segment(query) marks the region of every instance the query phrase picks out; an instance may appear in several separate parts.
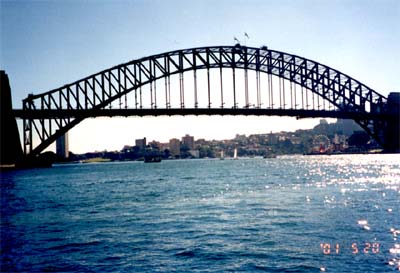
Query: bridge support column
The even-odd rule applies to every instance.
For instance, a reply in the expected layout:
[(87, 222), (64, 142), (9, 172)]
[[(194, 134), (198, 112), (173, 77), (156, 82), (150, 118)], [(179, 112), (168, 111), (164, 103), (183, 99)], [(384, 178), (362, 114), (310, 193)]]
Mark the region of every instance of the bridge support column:
[(8, 77), (4, 70), (0, 70), (0, 144), (0, 165), (15, 165), (21, 161), (23, 157), (22, 149), (20, 141), (20, 138), (16, 121), (12, 111), (12, 103), (11, 90)]
[(58, 159), (63, 160), (67, 159), (69, 156), (69, 148), (68, 133), (66, 133), (66, 134), (60, 137), (56, 140), (56, 154), (58, 158)]
[(384, 131), (384, 148), (385, 152), (394, 153), (400, 153), (400, 92), (393, 92), (389, 94), (387, 101), (386, 110), (391, 117), (386, 123)]

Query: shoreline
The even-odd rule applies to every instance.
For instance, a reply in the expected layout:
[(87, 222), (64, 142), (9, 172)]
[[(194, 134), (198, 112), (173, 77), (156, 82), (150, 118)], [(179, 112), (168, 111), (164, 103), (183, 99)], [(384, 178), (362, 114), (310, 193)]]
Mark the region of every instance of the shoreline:
[[(106, 158), (90, 158), (85, 160), (75, 161), (71, 161), (53, 162), (49, 164), (40, 164), (42, 162), (37, 162), (38, 164), (30, 164), (26, 165), (8, 164), (0, 165), (0, 173), (10, 171), (29, 169), (40, 168), (50, 168), (54, 164), (58, 165), (71, 164), (94, 164), (116, 162), (130, 162), (135, 161), (140, 162), (144, 162), (144, 160), (114, 160)], [(382, 151), (371, 150), (373, 151), (357, 152), (353, 152), (331, 153), (318, 153), (296, 154), (281, 154), (274, 158), (253, 157), (238, 157), (238, 159), (275, 159), (284, 156), (300, 155), (301, 156), (319, 156), (323, 155), (327, 156), (346, 155), (370, 155), (391, 154), (395, 155), (399, 153), (386, 153)], [(218, 160), (220, 158), (216, 157), (214, 158), (177, 158), (179, 159), (173, 158), (164, 159), (161, 161), (193, 160), (206, 159), (214, 159)], [(234, 159), (233, 158), (225, 158), (228, 159)]]

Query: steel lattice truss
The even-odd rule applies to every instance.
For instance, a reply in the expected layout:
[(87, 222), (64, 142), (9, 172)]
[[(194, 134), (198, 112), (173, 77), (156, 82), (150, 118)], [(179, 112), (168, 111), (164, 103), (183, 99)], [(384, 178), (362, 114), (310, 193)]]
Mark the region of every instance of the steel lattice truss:
[[(147, 115), (222, 114), (286, 115), (351, 117), (379, 142), (382, 138), (381, 128), (384, 122), (380, 116), (384, 111), (386, 98), (360, 82), (330, 67), (302, 57), (265, 48), (254, 48), (237, 45), (186, 49), (150, 56), (119, 65), (45, 93), (29, 96), (23, 100), (23, 109), (19, 116), (24, 119), (24, 150), (26, 154), (37, 155), (57, 139), (85, 118), (103, 115)], [(208, 103), (206, 107), (199, 107), (198, 100), (197, 71), (207, 71)], [(212, 101), (210, 94), (210, 70), (219, 72), (221, 98), (218, 105)], [(231, 71), (233, 86), (229, 91), (233, 96), (233, 104), (228, 106), (225, 101), (223, 88), (225, 79), (222, 75), (227, 68)], [(248, 71), (256, 71), (257, 104), (251, 105), (248, 97)], [(179, 107), (171, 107), (171, 86), (170, 79), (175, 75), (179, 76)], [(290, 91), (277, 94), (272, 92), (272, 75), (279, 79), (279, 89), (286, 81), (290, 83)], [(193, 82), (194, 101), (193, 105), (185, 104), (185, 83), (188, 79)], [(298, 95), (305, 90), (318, 98), (318, 109), (309, 109), (310, 102), (304, 102), (304, 96)], [(245, 88), (237, 88), (236, 75), (239, 70), (244, 71)], [(142, 90), (143, 86), (148, 86), (149, 103), (144, 105)], [(266, 87), (261, 85), (260, 72), (268, 76), (268, 83)], [(263, 95), (268, 96), (269, 104), (261, 103), (261, 86), (265, 89)], [(245, 94), (245, 105), (240, 106), (236, 96)], [(40, 144), (36, 146), (32, 145), (34, 133), (39, 138)], [(128, 106), (127, 99), (128, 95), (133, 97), (134, 105)], [(163, 81), (164, 90), (160, 91), (156, 81)], [(113, 102), (119, 102), (119, 109), (110, 109)], [(163, 105), (157, 104), (157, 99), (163, 95)], [(329, 109), (325, 108), (325, 103), (330, 105)], [(285, 98), (291, 103), (285, 104)], [(187, 71), (192, 71), (188, 78)]]

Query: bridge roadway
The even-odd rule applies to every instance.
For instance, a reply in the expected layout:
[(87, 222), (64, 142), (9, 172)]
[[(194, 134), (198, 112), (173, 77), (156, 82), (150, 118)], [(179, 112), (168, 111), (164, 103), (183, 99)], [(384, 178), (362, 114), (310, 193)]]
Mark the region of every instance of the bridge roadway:
[(317, 110), (293, 109), (271, 109), (249, 108), (171, 108), (167, 109), (163, 108), (156, 108), (152, 109), (147, 108), (143, 109), (62, 109), (28, 110), (14, 109), (13, 113), (16, 118), (25, 119), (46, 119), (69, 118), (111, 117), (118, 116), (124, 117), (133, 116), (161, 116), (192, 115), (196, 116), (201, 115), (225, 115), (262, 116), (287, 116), (299, 118), (322, 118), (359, 119), (365, 119), (384, 120), (391, 116), (384, 114), (362, 113), (351, 111), (339, 111)]

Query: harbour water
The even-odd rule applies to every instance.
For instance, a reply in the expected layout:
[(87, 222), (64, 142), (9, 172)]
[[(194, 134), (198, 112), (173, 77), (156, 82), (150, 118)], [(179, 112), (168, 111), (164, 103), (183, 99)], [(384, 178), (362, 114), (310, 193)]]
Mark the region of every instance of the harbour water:
[(49, 169), (36, 169), (1, 173), (1, 272), (305, 272), (400, 272), (400, 155), (339, 155), (334, 156), (287, 156), (270, 159), (257, 158), (233, 160), (179, 160), (150, 164), (139, 162), (112, 162), (108, 163), (59, 165)]

